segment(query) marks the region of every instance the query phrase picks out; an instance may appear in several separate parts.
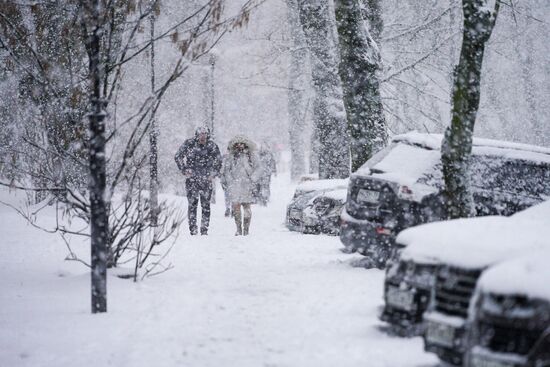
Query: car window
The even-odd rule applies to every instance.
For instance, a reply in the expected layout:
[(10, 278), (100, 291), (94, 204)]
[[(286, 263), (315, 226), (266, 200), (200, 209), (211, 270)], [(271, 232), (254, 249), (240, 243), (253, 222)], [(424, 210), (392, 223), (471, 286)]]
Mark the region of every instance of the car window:
[(386, 147), (374, 154), (362, 167), (366, 167), (370, 169), (372, 168), (386, 157), (390, 152), (396, 145), (396, 143), (391, 143)]
[(509, 160), (501, 157), (483, 156), (473, 156), (472, 163), (471, 181), (472, 186), (483, 189), (488, 189), (510, 194), (537, 197), (544, 197), (550, 195), (550, 166), (543, 164), (518, 160)]

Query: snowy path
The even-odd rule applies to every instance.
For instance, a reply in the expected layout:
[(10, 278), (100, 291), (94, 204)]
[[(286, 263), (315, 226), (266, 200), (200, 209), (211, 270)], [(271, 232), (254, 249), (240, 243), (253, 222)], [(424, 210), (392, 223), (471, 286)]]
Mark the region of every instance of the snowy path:
[(29, 227), (5, 208), (0, 208), (2, 231), (8, 238), (1, 243), (0, 275), (3, 280), (0, 315), (0, 366), (194, 366), (433, 366), (437, 364), (434, 357), (423, 352), (420, 338), (404, 339), (389, 336), (378, 329), (377, 308), (381, 303), (383, 271), (351, 268), (348, 264), (353, 257), (339, 252), (340, 245), (337, 237), (307, 236), (288, 232), (283, 225), (284, 209), (293, 189), (280, 180), (274, 191), (274, 203), (266, 208), (255, 207), (251, 235), (247, 237), (234, 237), (233, 221), (224, 217), (221, 204), (214, 206), (211, 234), (207, 237), (190, 237), (184, 231), (170, 257), (176, 268), (162, 275), (137, 284), (111, 276), (109, 280), (109, 312), (104, 315), (88, 315), (89, 281), (87, 272), (79, 264), (63, 262), (64, 250), (56, 236), (47, 237)]

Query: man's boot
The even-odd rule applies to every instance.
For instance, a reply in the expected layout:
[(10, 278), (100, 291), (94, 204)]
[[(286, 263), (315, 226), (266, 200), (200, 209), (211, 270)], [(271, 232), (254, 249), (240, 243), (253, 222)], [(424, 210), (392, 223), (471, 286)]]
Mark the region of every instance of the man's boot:
[(238, 236), (243, 234), (242, 229), (242, 221), (241, 214), (240, 210), (238, 211), (233, 211), (233, 214), (235, 221), (237, 229), (236, 234), (234, 235)]
[(251, 219), (251, 217), (244, 217), (243, 230), (243, 235), (245, 235), (245, 236), (249, 234), (249, 230)]

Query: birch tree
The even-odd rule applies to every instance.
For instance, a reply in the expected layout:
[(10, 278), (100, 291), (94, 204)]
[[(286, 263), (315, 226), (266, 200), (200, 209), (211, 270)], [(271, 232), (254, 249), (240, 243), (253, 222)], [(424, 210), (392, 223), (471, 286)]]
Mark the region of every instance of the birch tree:
[(340, 61), (339, 72), (343, 87), (344, 103), (346, 109), (350, 139), (351, 161), (351, 168), (353, 172), (359, 168), (376, 152), (385, 146), (387, 139), (387, 132), (380, 92), (380, 82), (378, 78), (378, 71), (380, 67), (380, 55), (378, 47), (370, 35), (362, 15), (359, 0), (335, 0), (335, 10), (339, 39)]
[(463, 14), (463, 37), (461, 51), (458, 65), (455, 70), (454, 82), (452, 94), (451, 125), (446, 129), (442, 145), (442, 160), (448, 216), (452, 218), (473, 216), (475, 212), (468, 174), (476, 116), (479, 105), (482, 63), (486, 44), (490, 37), (495, 24), (499, 8), (499, 2), (495, 0), (462, 0)]
[[(251, 12), (260, 2), (252, 0), (245, 2), (237, 14), (225, 17), (223, 0), (211, 0), (203, 4), (190, 4), (156, 35), (152, 27), (150, 37), (137, 38), (158, 1), (137, 2), (126, 0), (74, 0), (74, 3), (45, 2), (33, 4), (19, 3), (0, 4), (0, 56), (10, 66), (0, 68), (2, 87), (5, 79), (15, 80), (16, 90), (7, 91), (12, 106), (25, 113), (11, 127), (25, 126), (20, 146), (12, 145), (11, 156), (23, 156), (28, 163), (22, 164), (15, 159), (6, 161), (0, 156), (1, 166), (7, 165), (17, 171), (11, 182), (4, 182), (4, 175), (0, 175), (0, 185), (50, 195), (46, 204), (53, 202), (60, 213), (53, 228), (42, 228), (61, 234), (69, 250), (68, 260), (79, 261), (91, 268), (92, 288), (92, 312), (105, 312), (107, 308), (106, 281), (106, 268), (116, 266), (125, 253), (131, 252), (137, 268), (145, 267), (146, 274), (158, 265), (158, 260), (146, 265), (153, 256), (154, 246), (166, 240), (178, 227), (181, 216), (174, 211), (162, 210), (162, 216), (153, 218), (149, 200), (144, 198), (141, 178), (147, 167), (148, 149), (143, 149), (163, 97), (176, 80), (197, 60), (208, 52), (228, 32), (247, 24)], [(116, 107), (119, 100), (127, 96), (119, 93), (125, 66), (146, 53), (158, 40), (170, 40), (176, 56), (164, 64), (163, 78), (154, 78), (154, 59), (151, 60), (151, 89), (127, 114), (121, 123), (117, 121)], [(66, 236), (85, 236), (91, 241), (91, 262), (77, 257), (71, 249)], [(73, 164), (80, 168), (80, 181), (60, 180), (56, 162)], [(53, 129), (46, 118), (44, 126), (34, 123), (42, 119), (36, 105), (56, 112), (59, 129)], [(75, 129), (69, 113), (73, 108), (78, 122), (88, 116), (88, 135), (85, 128)], [(157, 227), (162, 229), (149, 246), (141, 246), (142, 239)], [(49, 41), (39, 48), (34, 41), (39, 33), (36, 24), (44, 25), (43, 34)], [(88, 226), (70, 227), (73, 219)], [(121, 194), (113, 206), (111, 199), (116, 192)], [(50, 130), (59, 132), (43, 140)], [(34, 214), (25, 217), (34, 224)], [(31, 93), (19, 93), (30, 86)], [(58, 218), (71, 218), (61, 224)], [(27, 125), (35, 129), (27, 134)], [(49, 165), (54, 168), (46, 170), (41, 167)], [(74, 137), (66, 131), (75, 131)], [(83, 154), (74, 154), (75, 148)]]

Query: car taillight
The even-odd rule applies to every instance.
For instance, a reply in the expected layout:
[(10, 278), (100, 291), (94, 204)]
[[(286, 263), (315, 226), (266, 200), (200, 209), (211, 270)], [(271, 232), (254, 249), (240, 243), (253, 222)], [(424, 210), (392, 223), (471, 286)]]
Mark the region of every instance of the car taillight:
[(407, 186), (401, 186), (401, 192), (404, 194), (412, 195), (413, 193), (413, 191)]
[(391, 234), (391, 230), (387, 228), (381, 227), (376, 227), (376, 233), (379, 234), (385, 235), (389, 235)]

